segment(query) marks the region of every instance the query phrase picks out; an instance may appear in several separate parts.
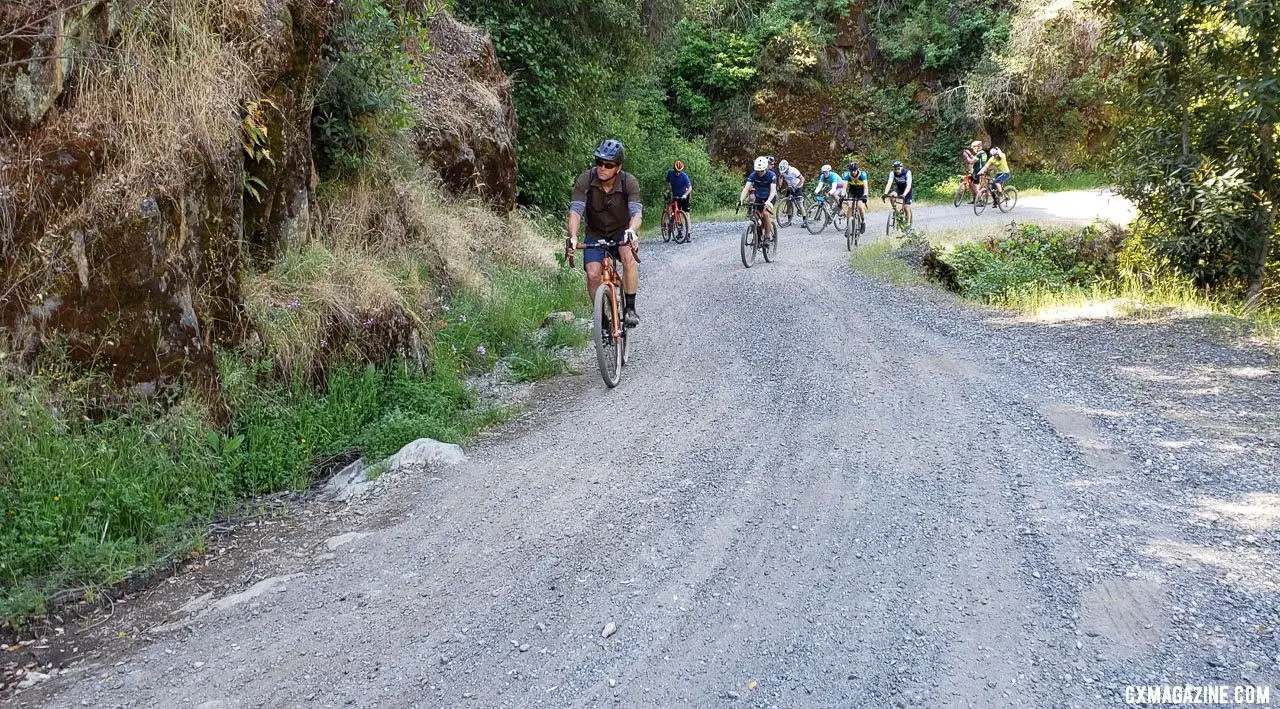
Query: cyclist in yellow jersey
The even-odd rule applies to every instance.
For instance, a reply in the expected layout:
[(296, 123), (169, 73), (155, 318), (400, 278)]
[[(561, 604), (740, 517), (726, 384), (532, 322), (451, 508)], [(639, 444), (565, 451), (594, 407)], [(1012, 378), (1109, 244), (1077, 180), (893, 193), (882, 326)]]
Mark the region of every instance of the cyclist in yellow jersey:
[(994, 175), (993, 182), (998, 193), (1003, 194), (1003, 184), (1011, 178), (1007, 157), (1003, 151), (997, 147), (991, 147), (990, 156), (980, 172), (984, 174)]

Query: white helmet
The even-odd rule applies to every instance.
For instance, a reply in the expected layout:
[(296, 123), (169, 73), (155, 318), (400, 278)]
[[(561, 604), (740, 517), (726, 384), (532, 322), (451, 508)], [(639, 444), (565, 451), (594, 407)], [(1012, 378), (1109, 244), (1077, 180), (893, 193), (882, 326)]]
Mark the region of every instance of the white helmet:
[(769, 165), (768, 158), (764, 156), (759, 156), (754, 161), (754, 169), (757, 171), (764, 171), (768, 169)]
[(997, 147), (992, 147), (990, 152), (994, 155), (1003, 155), (1003, 153), (1001, 149)]
[(827, 164), (824, 164), (821, 169), (821, 172), (826, 173), (831, 171), (831, 165)]
[(785, 172), (790, 168), (788, 161), (784, 159), (778, 163), (778, 166), (781, 171)]

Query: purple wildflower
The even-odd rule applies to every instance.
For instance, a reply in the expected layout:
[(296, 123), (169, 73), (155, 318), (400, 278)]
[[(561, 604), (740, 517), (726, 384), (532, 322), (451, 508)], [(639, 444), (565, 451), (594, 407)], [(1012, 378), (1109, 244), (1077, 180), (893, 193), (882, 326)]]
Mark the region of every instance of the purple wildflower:
[(486, 355), (486, 349), (482, 344), (476, 348), (476, 353), (482, 357)]

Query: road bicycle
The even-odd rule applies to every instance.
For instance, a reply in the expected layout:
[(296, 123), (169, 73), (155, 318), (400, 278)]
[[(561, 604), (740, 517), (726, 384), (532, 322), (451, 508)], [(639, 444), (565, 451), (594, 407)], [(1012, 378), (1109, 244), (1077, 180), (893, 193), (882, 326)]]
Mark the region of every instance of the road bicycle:
[(965, 200), (966, 197), (976, 200), (979, 187), (975, 186), (973, 177), (969, 174), (964, 174), (961, 182), (957, 187), (953, 199), (953, 206), (958, 208)]
[(803, 220), (806, 210), (807, 204), (803, 190), (796, 190), (792, 193), (789, 189), (789, 193), (785, 200), (783, 205), (777, 216), (778, 225), (783, 228), (789, 227), (792, 223), (794, 216), (800, 216)]
[[(758, 252), (762, 252), (767, 263), (776, 260), (778, 239), (776, 224), (770, 235), (766, 233), (763, 224), (764, 205), (760, 204), (754, 204), (749, 208), (750, 214), (750, 221), (745, 228), (741, 240), (741, 259), (745, 268), (750, 268), (755, 264)], [(736, 215), (742, 206), (738, 204), (740, 208), (735, 210)]]
[(806, 217), (807, 221), (806, 228), (810, 233), (815, 235), (821, 233), (828, 224), (834, 224), (839, 231), (844, 229), (846, 219), (842, 207), (845, 197), (841, 196), (836, 202), (830, 203), (826, 200), (826, 195), (817, 195), (815, 199), (815, 203), (809, 207)]
[[(624, 294), (621, 270), (618, 260), (613, 257), (612, 249), (624, 243), (619, 241), (602, 240), (589, 244), (579, 243), (576, 249), (599, 248), (605, 250), (602, 265), (602, 280), (594, 295), (592, 330), (600, 373), (606, 385), (610, 388), (616, 387), (620, 381), (623, 366), (627, 364), (629, 331), (624, 322)], [(568, 253), (568, 261), (571, 268), (574, 264), (573, 253)], [(638, 251), (634, 256), (639, 263)]]
[(852, 202), (851, 215), (847, 220), (845, 227), (846, 246), (847, 250), (851, 251), (853, 247), (858, 245), (859, 237), (864, 227), (864, 216), (858, 208), (857, 198), (851, 198), (848, 200)]
[(903, 197), (896, 194), (882, 196), (882, 201), (887, 198), (892, 208), (887, 220), (886, 229), (886, 236), (891, 235), (896, 228), (900, 232), (900, 236), (905, 235), (910, 227), (906, 214)]
[(1012, 210), (1016, 204), (1018, 196), (1017, 189), (1007, 184), (1003, 185), (1001, 192), (996, 190), (994, 180), (986, 180), (984, 184), (980, 189), (974, 203), (974, 209), (975, 215), (981, 215), (988, 205), (988, 200), (1002, 212), (1006, 213)]
[(674, 239), (676, 243), (685, 243), (689, 241), (691, 234), (688, 213), (680, 209), (679, 201), (669, 194), (667, 207), (664, 211), (660, 225), (661, 233), (664, 242), (668, 242)]

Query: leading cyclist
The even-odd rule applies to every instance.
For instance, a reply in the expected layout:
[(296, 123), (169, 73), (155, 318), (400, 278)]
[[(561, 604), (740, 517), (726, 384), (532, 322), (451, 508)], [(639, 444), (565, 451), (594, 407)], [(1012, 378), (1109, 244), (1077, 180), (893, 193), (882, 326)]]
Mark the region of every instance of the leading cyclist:
[(761, 156), (756, 158), (753, 164), (753, 170), (746, 175), (746, 181), (741, 191), (739, 205), (743, 204), (746, 200), (750, 191), (752, 195), (753, 209), (761, 210), (763, 225), (766, 233), (772, 238), (774, 227), (772, 221), (773, 203), (777, 193), (777, 176), (769, 167), (769, 162), (767, 156)]
[(577, 249), (579, 229), (585, 217), (586, 231), (584, 265), (587, 275), (588, 297), (593, 300), (602, 279), (603, 248), (590, 246), (600, 241), (619, 241), (621, 246), (610, 247), (611, 255), (622, 262), (625, 303), (624, 323), (628, 327), (636, 327), (640, 321), (635, 309), (638, 288), (637, 233), (643, 218), (639, 184), (635, 177), (621, 169), (625, 151), (623, 144), (615, 139), (606, 139), (595, 150), (595, 167), (584, 172), (575, 180), (568, 218), (568, 252), (573, 253)]

